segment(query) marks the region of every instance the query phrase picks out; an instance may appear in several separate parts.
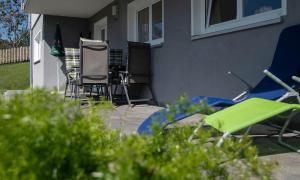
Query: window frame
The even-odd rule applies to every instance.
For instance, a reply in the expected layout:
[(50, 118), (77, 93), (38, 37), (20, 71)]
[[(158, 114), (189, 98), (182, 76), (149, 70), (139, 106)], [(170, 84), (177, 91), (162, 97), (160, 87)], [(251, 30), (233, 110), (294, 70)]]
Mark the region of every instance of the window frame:
[[(136, 0), (128, 4), (128, 41), (133, 41), (137, 42), (139, 41), (138, 36), (138, 13), (146, 8), (149, 8), (149, 41), (148, 41), (144, 43), (149, 43), (152, 45), (158, 45), (163, 43), (164, 41), (164, 33), (165, 35), (164, 28), (164, 0)], [(153, 19), (152, 15), (153, 11), (152, 9), (153, 5), (161, 1), (162, 3), (162, 37), (158, 39), (153, 40), (153, 33), (152, 35), (153, 29)]]
[[(210, 13), (206, 16), (206, 0), (191, 0), (192, 11), (191, 13), (192, 21), (192, 25), (191, 29), (192, 39), (196, 36), (195, 40), (196, 39), (213, 35), (217, 35), (232, 32), (270, 24), (276, 23), (281, 21), (281, 17), (287, 15), (287, 0), (281, 0), (281, 8), (257, 14), (244, 17), (243, 14), (243, 0), (237, 0), (237, 18), (233, 20), (228, 21), (212, 25), (209, 25), (209, 21), (208, 21)], [(208, 11), (210, 12), (210, 7)]]
[(101, 38), (101, 31), (104, 30), (105, 30), (105, 40), (109, 39), (108, 38), (108, 19), (106, 15), (105, 17), (104, 17), (99, 20), (95, 22), (94, 21), (93, 27), (94, 25), (93, 30), (94, 28), (93, 35), (93, 39), (97, 40), (101, 40), (102, 36)]
[(34, 44), (33, 49), (33, 63), (36, 63), (41, 61), (41, 55), (42, 51), (41, 53), (42, 47), (42, 32), (41, 30), (34, 36), (33, 41)]

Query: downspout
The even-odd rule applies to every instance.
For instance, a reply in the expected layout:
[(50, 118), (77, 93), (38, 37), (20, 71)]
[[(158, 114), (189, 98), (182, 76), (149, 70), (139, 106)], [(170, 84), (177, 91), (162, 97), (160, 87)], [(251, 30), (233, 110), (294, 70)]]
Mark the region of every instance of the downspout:
[(32, 26), (32, 23), (31, 14), (29, 14), (29, 23), (30, 39), (29, 54), (29, 58), (30, 64), (29, 62), (30, 66), (30, 87), (33, 88), (33, 63), (32, 58), (33, 60), (32, 55), (32, 34), (33, 34), (31, 26)]
[[(32, 22), (31, 13), (28, 13), (28, 20), (30, 40), (29, 51), (29, 58), (30, 78), (29, 76), (30, 80), (30, 86), (32, 89), (33, 85), (33, 63), (32, 58), (33, 60), (32, 55), (32, 33), (33, 35)], [(29, 1), (30, 0), (23, 0), (22, 3), (22, 9), (25, 13), (26, 6), (28, 5)]]

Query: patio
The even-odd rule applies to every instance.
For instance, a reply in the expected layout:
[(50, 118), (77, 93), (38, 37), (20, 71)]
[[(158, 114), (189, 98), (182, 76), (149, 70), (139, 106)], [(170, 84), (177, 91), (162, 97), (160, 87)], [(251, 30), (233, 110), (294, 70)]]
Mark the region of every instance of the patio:
[[(253, 140), (253, 144), (258, 148), (260, 157), (261, 159), (274, 162), (275, 166), (273, 172), (273, 178), (277, 180), (285, 179), (294, 180), (299, 179), (300, 175), (299, 168), (300, 170), (300, 158), (299, 154), (292, 152), (285, 148), (277, 144), (277, 140), (276, 137), (256, 136)], [(110, 127), (114, 129), (120, 129), (125, 134), (129, 134), (134, 133), (139, 125), (142, 121), (153, 113), (163, 108), (154, 106), (142, 104), (143, 105), (138, 105), (131, 108), (127, 105), (120, 106), (115, 108), (112, 112), (99, 112), (99, 115), (107, 117), (106, 124)], [(252, 130), (253, 134), (269, 134), (276, 130), (272, 128), (266, 128), (266, 126), (258, 125)], [(201, 117), (200, 113), (195, 115), (184, 120), (179, 122), (180, 125), (191, 125), (197, 123)], [(287, 141), (297, 144), (299, 141), (299, 137), (293, 137), (292, 138), (293, 134), (286, 134), (286, 137), (292, 137)]]

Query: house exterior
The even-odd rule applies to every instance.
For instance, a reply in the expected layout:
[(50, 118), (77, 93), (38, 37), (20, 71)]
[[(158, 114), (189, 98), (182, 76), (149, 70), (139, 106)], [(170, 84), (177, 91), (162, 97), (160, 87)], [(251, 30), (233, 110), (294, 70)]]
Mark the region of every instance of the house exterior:
[(231, 98), (245, 90), (245, 86), (232, 76), (228, 75), (228, 71), (233, 71), (248, 81), (251, 85), (256, 85), (265, 75), (261, 72), (271, 64), (280, 32), (286, 27), (300, 23), (300, 0), (165, 0), (65, 0), (28, 0), (24, 2), (24, 10), (30, 13), (31, 41), (31, 75), (33, 87), (42, 87), (53, 88), (57, 86), (64, 87), (65, 78), (62, 72), (63, 60), (49, 55), (54, 35), (56, 22), (60, 24), (65, 47), (78, 47), (80, 34), (85, 37), (90, 37), (96, 39), (109, 40), (111, 48), (120, 48), (126, 50), (127, 41), (133, 41), (148, 42), (152, 44), (152, 86), (157, 102), (168, 102), (185, 93), (191, 96), (201, 95)]

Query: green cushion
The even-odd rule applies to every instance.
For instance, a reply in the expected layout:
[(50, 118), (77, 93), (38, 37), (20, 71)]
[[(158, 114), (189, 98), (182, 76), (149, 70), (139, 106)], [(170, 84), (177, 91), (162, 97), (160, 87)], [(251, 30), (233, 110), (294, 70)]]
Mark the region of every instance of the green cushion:
[(269, 118), (273, 117), (289, 110), (296, 109), (300, 109), (300, 105), (290, 104), (279, 102), (272, 101), (263, 99), (253, 98), (240, 103), (213, 114), (209, 116), (204, 121), (209, 125), (224, 133), (226, 132), (231, 133), (238, 131), (250, 126), (266, 120)]
[(66, 69), (69, 70), (75, 68), (79, 68), (80, 62), (80, 50), (75, 48), (65, 48), (65, 53)]

